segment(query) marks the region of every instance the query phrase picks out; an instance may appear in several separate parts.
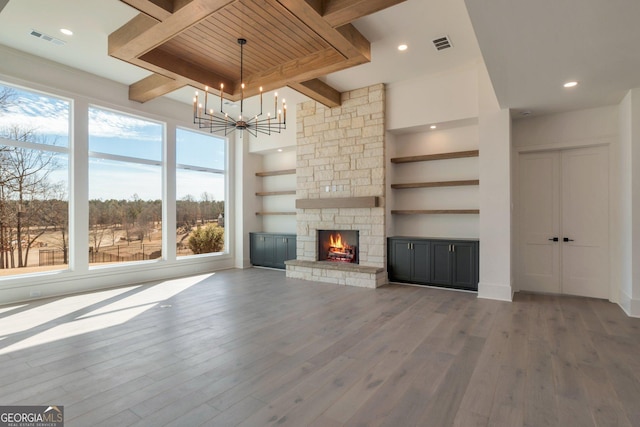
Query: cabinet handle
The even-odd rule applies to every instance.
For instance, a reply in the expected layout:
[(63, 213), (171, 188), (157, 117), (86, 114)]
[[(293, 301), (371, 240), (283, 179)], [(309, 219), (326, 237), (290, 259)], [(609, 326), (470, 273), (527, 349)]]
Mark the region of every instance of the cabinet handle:
[(451, 249), (452, 245), (450, 244), (449, 243), (448, 251), (451, 252), (452, 251), (452, 247)]
[(455, 244), (452, 244), (452, 252), (455, 252)]

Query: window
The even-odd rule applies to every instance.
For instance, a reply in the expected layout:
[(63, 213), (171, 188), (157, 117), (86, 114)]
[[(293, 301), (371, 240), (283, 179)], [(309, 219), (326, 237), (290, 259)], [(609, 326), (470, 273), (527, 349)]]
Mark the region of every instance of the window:
[(160, 123), (98, 108), (90, 107), (89, 115), (89, 262), (94, 265), (99, 264), (141, 261), (162, 258), (162, 153), (164, 126)]
[(224, 252), (226, 247), (224, 216), (225, 212), (226, 178), (225, 168), (226, 160), (226, 140), (212, 135), (177, 128), (176, 135), (176, 217), (177, 251), (178, 256)]
[(69, 101), (0, 84), (0, 276), (11, 276), (29, 273), (66, 269), (68, 264), (69, 244), (68, 236), (69, 146), (70, 113), (71, 105)]

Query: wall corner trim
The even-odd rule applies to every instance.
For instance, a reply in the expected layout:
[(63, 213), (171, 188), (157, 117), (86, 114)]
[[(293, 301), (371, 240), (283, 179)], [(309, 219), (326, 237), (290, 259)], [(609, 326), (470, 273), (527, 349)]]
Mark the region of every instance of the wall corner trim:
[(513, 299), (513, 292), (512, 287), (508, 285), (487, 283), (485, 282), (480, 282), (478, 286), (478, 298), (489, 299), (511, 302)]

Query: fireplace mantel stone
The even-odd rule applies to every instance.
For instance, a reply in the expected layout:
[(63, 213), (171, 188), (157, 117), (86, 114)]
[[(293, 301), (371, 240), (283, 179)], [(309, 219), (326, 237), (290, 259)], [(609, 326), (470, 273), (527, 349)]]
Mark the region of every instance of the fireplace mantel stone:
[(296, 199), (296, 209), (320, 209), (343, 208), (367, 208), (378, 207), (378, 196), (369, 196), (367, 197), (353, 197), (331, 198), (326, 197), (313, 199)]

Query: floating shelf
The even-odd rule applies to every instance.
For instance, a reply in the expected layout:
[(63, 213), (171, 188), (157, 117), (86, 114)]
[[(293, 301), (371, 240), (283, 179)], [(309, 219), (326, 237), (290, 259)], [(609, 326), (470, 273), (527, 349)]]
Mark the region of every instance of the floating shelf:
[(457, 180), (455, 181), (450, 181), (428, 182), (411, 183), (401, 184), (391, 184), (391, 188), (396, 189), (424, 188), (439, 187), (465, 186), (479, 185), (479, 180)]
[(473, 157), (479, 157), (479, 150), (468, 150), (470, 151), (451, 152), (426, 155), (413, 156), (392, 158), (391, 161), (393, 163), (405, 163), (427, 161), (436, 160), (451, 159)]
[(296, 212), (256, 212), (256, 215), (260, 216), (275, 215), (296, 215)]
[(428, 214), (479, 214), (479, 209), (441, 209), (439, 210), (391, 210), (391, 214), (405, 215)]
[(294, 195), (296, 194), (296, 190), (287, 190), (285, 191), (280, 191), (260, 192), (256, 192), (255, 195), (258, 196), (268, 196), (289, 195)]
[(296, 174), (296, 169), (288, 169), (286, 170), (282, 170), (263, 172), (256, 172), (255, 176), (261, 177), (274, 176), (283, 175), (287, 175)]

